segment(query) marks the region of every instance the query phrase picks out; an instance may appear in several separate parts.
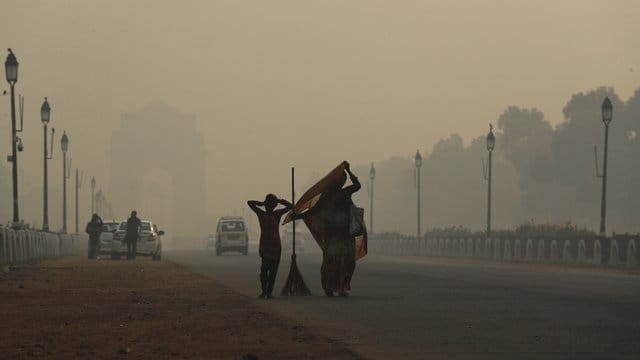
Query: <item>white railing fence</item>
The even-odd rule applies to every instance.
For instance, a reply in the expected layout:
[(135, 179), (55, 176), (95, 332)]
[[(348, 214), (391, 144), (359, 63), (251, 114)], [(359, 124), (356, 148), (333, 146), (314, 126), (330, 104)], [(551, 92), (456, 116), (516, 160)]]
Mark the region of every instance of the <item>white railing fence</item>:
[(23, 229), (16, 230), (9, 228), (0, 226), (0, 264), (13, 264), (28, 261), (72, 255), (77, 255), (85, 253), (87, 248), (88, 236), (84, 234), (68, 234), (45, 232), (28, 229)]
[(616, 235), (612, 237), (566, 238), (535, 238), (501, 237), (489, 238), (474, 236), (457, 236), (425, 237), (418, 239), (414, 236), (408, 236), (397, 234), (375, 234), (369, 237), (369, 253), (374, 254), (400, 256), (415, 256), (477, 258), (505, 261), (519, 261), (572, 264), (584, 264), (622, 266), (638, 266), (640, 262), (640, 235)]

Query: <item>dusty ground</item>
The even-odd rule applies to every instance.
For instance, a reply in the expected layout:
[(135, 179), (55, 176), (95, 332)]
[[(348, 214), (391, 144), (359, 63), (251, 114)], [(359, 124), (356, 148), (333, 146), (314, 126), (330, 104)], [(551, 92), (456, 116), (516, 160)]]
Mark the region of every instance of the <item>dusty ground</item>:
[(351, 359), (359, 357), (341, 345), (314, 334), (310, 330), (282, 317), (265, 311), (260, 302), (265, 300), (252, 299), (234, 292), (211, 279), (194, 274), (179, 266), (169, 262), (154, 262), (143, 259), (135, 261), (87, 260), (80, 258), (67, 258), (5, 269), (0, 270), (0, 358), (98, 358), (267, 359)]

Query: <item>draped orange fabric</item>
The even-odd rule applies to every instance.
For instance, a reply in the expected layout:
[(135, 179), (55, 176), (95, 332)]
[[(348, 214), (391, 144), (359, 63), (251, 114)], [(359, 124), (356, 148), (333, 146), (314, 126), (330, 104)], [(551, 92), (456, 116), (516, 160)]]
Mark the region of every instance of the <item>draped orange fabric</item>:
[[(323, 193), (340, 181), (346, 169), (343, 162), (305, 192), (302, 196), (296, 203), (293, 210), (288, 213), (283, 223), (285, 224), (291, 221), (293, 211), (297, 214), (303, 214), (315, 206)], [(304, 217), (303, 219), (313, 237), (320, 247), (324, 251), (324, 244), (325, 234), (323, 220), (318, 216), (312, 214)], [(355, 260), (359, 259), (365, 256), (368, 252), (367, 235), (366, 225), (363, 234), (355, 238)]]

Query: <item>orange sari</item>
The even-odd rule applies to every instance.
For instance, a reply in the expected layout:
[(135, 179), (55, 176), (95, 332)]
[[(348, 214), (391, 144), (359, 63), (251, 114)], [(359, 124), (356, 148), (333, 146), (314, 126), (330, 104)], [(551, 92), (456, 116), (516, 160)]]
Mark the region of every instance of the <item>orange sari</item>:
[(368, 253), (366, 227), (362, 235), (355, 237), (349, 234), (350, 209), (353, 204), (350, 193), (346, 193), (348, 188), (336, 191), (344, 176), (345, 166), (341, 163), (302, 195), (295, 205), (293, 210), (285, 218), (284, 225), (292, 220), (292, 214), (294, 210), (296, 215), (301, 216), (315, 240), (323, 251), (322, 279), (323, 289), (338, 290), (350, 290), (350, 281), (355, 269), (355, 261), (363, 257)]

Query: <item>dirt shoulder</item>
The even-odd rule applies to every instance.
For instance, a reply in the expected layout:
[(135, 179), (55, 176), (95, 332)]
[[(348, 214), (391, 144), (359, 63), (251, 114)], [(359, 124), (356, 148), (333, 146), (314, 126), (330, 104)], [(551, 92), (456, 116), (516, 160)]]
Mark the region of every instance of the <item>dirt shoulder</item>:
[(143, 259), (135, 261), (88, 260), (77, 257), (53, 260), (0, 271), (0, 352), (2, 358), (81, 358), (104, 359), (118, 358), (229, 359), (354, 359), (360, 356), (326, 338), (314, 335), (311, 330), (280, 316), (266, 312), (259, 302), (268, 300), (251, 299), (234, 292), (211, 279), (192, 273), (178, 265), (168, 262), (154, 262)]

